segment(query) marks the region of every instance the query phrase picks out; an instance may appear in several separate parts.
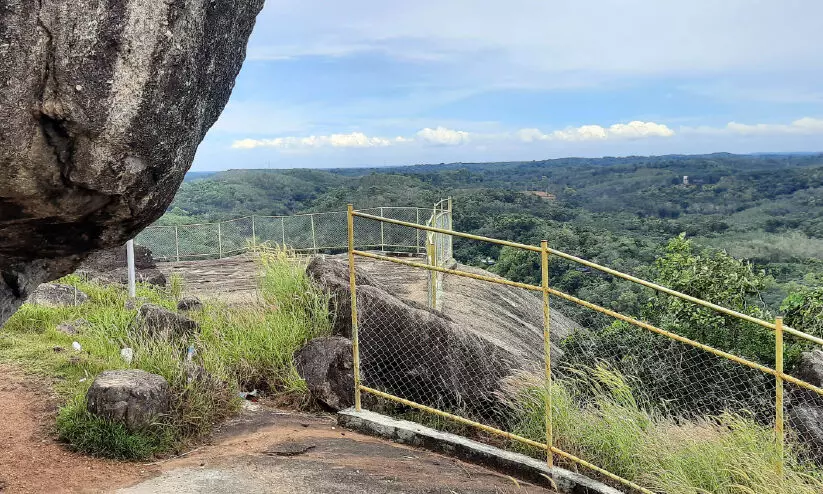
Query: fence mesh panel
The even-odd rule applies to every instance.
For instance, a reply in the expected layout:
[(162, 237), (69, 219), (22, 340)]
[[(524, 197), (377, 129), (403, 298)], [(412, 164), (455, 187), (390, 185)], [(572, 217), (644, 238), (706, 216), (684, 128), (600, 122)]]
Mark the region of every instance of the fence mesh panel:
[[(338, 253), (347, 250), (346, 212), (329, 212), (284, 216), (251, 216), (215, 223), (168, 226), (150, 226), (136, 237), (137, 243), (150, 248), (157, 261), (193, 260), (225, 257), (239, 254), (258, 244), (284, 245), (291, 249), (302, 252)], [(392, 251), (421, 253), (425, 251), (425, 232), (387, 223), (375, 223), (372, 228), (361, 231), (359, 247)], [(434, 210), (429, 208), (399, 207), (367, 208), (365, 213), (422, 225), (432, 217)], [(438, 224), (445, 225), (448, 220), (440, 219)]]
[[(748, 483), (747, 475), (761, 475), (760, 485), (774, 485), (788, 478), (798, 492), (815, 492), (823, 473), (823, 396), (800, 385), (784, 385), (785, 441), (779, 441), (774, 330), (770, 328), (690, 302), (587, 267), (574, 271), (581, 276), (604, 276), (621, 296), (616, 300), (578, 289), (582, 301), (553, 292), (550, 275), (551, 386), (545, 374), (543, 298), (540, 277), (528, 281), (536, 290), (429, 270), (372, 257), (369, 261), (384, 263), (390, 277), (437, 292), (428, 309), (402, 301), (405, 294), (377, 293), (374, 287), (356, 287), (361, 385), (387, 395), (375, 403), (367, 393), (365, 404), (431, 425), (444, 426), (492, 444), (545, 457), (547, 404), (550, 400), (551, 445), (555, 448), (554, 461), (568, 468), (585, 470), (616, 486), (650, 492), (671, 492), (683, 486), (684, 467), (711, 471), (711, 462), (726, 461), (728, 482)], [(823, 352), (809, 343), (792, 343), (787, 340), (784, 354), (787, 373), (817, 386), (823, 381)], [(427, 263), (449, 268), (451, 235), (427, 232), (427, 243), (441, 252)], [(379, 231), (379, 222), (355, 217), (355, 241)], [(439, 410), (478, 424), (476, 429), (437, 420)], [(449, 218), (441, 220), (437, 207), (426, 225), (450, 229)], [(481, 269), (457, 265), (463, 272), (494, 278), (492, 274)], [(732, 460), (710, 456), (728, 451), (749, 456)], [(645, 459), (659, 464), (641, 464), (637, 459), (653, 450), (660, 458)], [(527, 252), (535, 261), (540, 267), (540, 252)], [(608, 305), (597, 310), (584, 302)], [(577, 274), (561, 278), (572, 284)], [(737, 461), (757, 467), (732, 466)], [(712, 486), (699, 491), (715, 492)]]

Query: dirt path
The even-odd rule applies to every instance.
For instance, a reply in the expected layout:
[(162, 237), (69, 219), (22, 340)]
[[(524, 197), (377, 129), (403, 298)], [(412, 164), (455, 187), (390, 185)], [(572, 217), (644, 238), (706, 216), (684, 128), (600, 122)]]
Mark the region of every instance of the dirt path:
[(39, 493), (98, 492), (110, 490), (156, 474), (158, 469), (135, 463), (124, 463), (92, 458), (71, 452), (55, 441), (52, 431), (56, 407), (55, 397), (43, 389), (43, 384), (8, 366), (0, 366), (0, 459), (0, 493)]
[(449, 493), (528, 494), (549, 491), (520, 482), (519, 486), (505, 476), (448, 457), (395, 444), (338, 428), (332, 416), (280, 412), (261, 407), (249, 410), (220, 427), (212, 442), (177, 458), (150, 464), (121, 462), (92, 458), (71, 452), (55, 440), (52, 429), (57, 400), (37, 381), (8, 366), (0, 367), (0, 493), (87, 493), (108, 492), (164, 494), (258, 492), (292, 494), (380, 493)]
[(163, 463), (160, 476), (118, 491), (124, 494), (163, 494), (259, 492), (290, 494), (385, 493), (445, 493), (513, 494), (548, 493), (549, 491), (521, 482), (517, 484), (511, 479), (474, 465), (436, 454), (390, 443), (339, 428), (331, 417), (261, 410), (247, 413), (222, 427), (215, 439), (215, 444), (204, 447), (182, 458)]

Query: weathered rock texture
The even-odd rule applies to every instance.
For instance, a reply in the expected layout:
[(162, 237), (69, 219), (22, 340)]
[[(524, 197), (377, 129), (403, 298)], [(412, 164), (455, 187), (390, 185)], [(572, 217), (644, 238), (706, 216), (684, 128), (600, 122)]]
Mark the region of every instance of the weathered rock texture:
[[(122, 246), (116, 247), (96, 252), (90, 256), (80, 265), (75, 273), (88, 279), (105, 283), (115, 283), (126, 284), (128, 280), (127, 257), (126, 248)], [(149, 283), (160, 286), (165, 286), (166, 282), (165, 276), (157, 267), (149, 248), (141, 245), (134, 245), (135, 261), (135, 273), (137, 281)]]
[(142, 370), (131, 370), (105, 371), (96, 378), (87, 392), (87, 410), (96, 415), (111, 420), (121, 422), (131, 430), (135, 430), (148, 426), (158, 417), (168, 412), (170, 404), (169, 386), (166, 380), (161, 376), (149, 373)]
[(183, 315), (173, 312), (154, 304), (147, 303), (140, 306), (135, 321), (136, 329), (151, 338), (160, 338), (170, 340), (178, 340), (185, 339), (193, 335), (199, 328), (198, 324), (194, 321)]
[(73, 0), (4, 0), (0, 9), (0, 325), (4, 322), (39, 284), (71, 272), (90, 252), (123, 244), (164, 212), (191, 163), (198, 145), (227, 102), (245, 55), (246, 43), (264, 0)]
[[(814, 392), (789, 383), (786, 387), (787, 392), (786, 401), (786, 418), (790, 427), (804, 445), (807, 453), (813, 457), (818, 463), (823, 462), (823, 397)], [(823, 350), (816, 349), (808, 352), (803, 352), (797, 367), (792, 373), (796, 377), (818, 387), (823, 387)]]
[[(543, 372), (542, 300), (525, 290), (461, 278), (460, 287), (455, 280), (446, 280), (443, 311), (432, 310), (412, 300), (398, 297), (399, 289), (380, 279), (403, 279), (412, 284), (420, 269), (392, 265), (384, 269), (398, 270), (409, 269), (409, 273), (390, 276), (374, 272), (369, 275), (360, 272), (364, 262), (357, 264), (357, 301), (362, 383), (368, 386), (428, 405), (462, 410), (474, 417), (494, 421), (501, 412), (499, 393), (506, 378), (524, 372)], [(351, 336), (351, 314), (348, 265), (340, 259), (315, 257), (306, 269), (314, 283), (330, 293), (334, 310), (334, 334)], [(575, 323), (557, 313), (552, 313), (554, 341), (567, 335)], [(554, 356), (561, 356), (560, 350), (554, 346)], [(458, 264), (457, 269), (472, 269)]]
[(354, 404), (354, 384), (352, 344), (350, 339), (339, 336), (332, 336), (313, 339), (297, 352), (294, 357), (297, 371), (306, 382), (312, 397), (327, 407), (336, 411), (344, 409)]
[(66, 307), (79, 305), (86, 302), (89, 298), (87, 294), (70, 285), (51, 283), (47, 283), (41, 285), (36, 288), (27, 301), (32, 304), (53, 307)]

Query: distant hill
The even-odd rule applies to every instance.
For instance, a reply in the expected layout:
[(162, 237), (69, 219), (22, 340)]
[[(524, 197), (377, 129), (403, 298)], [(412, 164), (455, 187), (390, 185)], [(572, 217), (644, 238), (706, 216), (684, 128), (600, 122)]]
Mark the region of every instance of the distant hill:
[[(637, 275), (645, 275), (668, 240), (684, 231), (701, 245), (724, 249), (740, 258), (748, 259), (774, 279), (764, 296), (772, 307), (780, 301), (790, 283), (803, 283), (815, 273), (823, 273), (823, 153), (737, 155), (718, 152), (714, 154), (558, 159), (522, 162), (428, 164), (402, 167), (355, 169), (229, 170), (185, 181), (161, 223), (171, 224), (223, 220), (245, 215), (280, 215), (311, 211), (341, 211), (349, 202), (360, 208), (380, 206), (425, 206), (450, 195), (455, 197), (455, 229), (533, 244), (545, 238), (553, 246)], [(573, 292), (614, 306), (639, 304), (640, 294), (623, 293), (606, 278), (594, 282), (559, 262), (554, 262), (552, 278)], [(501, 256), (500, 248), (457, 240), (454, 255), (464, 263), (478, 265)], [(525, 258), (512, 263), (498, 263), (495, 268), (509, 278), (530, 281), (535, 273)], [(548, 201), (533, 192), (554, 198)]]

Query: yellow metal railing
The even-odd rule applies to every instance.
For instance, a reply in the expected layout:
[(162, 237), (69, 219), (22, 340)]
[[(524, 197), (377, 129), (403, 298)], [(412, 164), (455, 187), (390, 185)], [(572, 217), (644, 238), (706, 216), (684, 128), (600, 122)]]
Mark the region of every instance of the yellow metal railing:
[[(810, 342), (823, 345), (823, 339), (783, 325), (782, 317), (770, 322), (711, 303), (548, 247), (548, 242), (543, 240), (540, 247), (476, 235), (428, 225), (422, 225), (358, 212), (348, 205), (349, 265), (352, 314), (352, 334), (354, 354), (355, 400), (357, 411), (361, 408), (360, 393), (364, 392), (458, 422), (498, 436), (544, 450), (549, 467), (553, 466), (553, 454), (597, 472), (612, 480), (643, 493), (654, 494), (650, 490), (553, 446), (551, 387), (551, 336), (550, 296), (555, 296), (692, 347), (775, 377), (775, 436), (781, 457), (776, 469), (783, 474), (784, 412), (783, 407), (784, 383), (791, 383), (823, 397), (823, 389), (785, 373), (783, 366), (783, 334), (787, 333)], [(464, 417), (365, 386), (360, 381), (358, 327), (356, 300), (355, 257), (369, 258), (456, 276), (525, 289), (542, 293), (543, 315), (543, 330), (546, 396), (545, 443), (540, 442), (492, 427)], [(716, 311), (772, 330), (775, 335), (775, 369), (712, 347), (552, 288), (549, 284), (549, 256), (556, 256)], [(423, 263), (355, 249), (354, 234), (354, 217), (423, 230), (428, 232), (480, 241), (539, 253), (541, 261), (541, 286), (511, 281), (503, 278), (450, 269), (430, 261)]]

